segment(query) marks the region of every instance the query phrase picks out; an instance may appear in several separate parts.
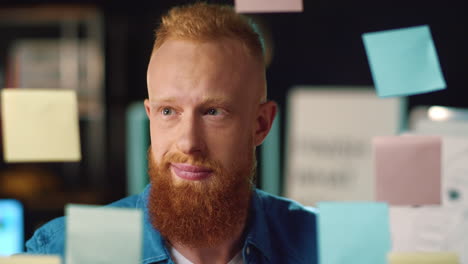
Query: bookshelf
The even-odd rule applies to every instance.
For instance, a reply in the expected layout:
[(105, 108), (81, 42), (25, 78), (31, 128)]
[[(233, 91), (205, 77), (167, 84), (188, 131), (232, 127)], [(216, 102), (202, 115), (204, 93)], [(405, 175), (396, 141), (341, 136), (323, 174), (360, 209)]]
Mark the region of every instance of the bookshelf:
[(0, 197), (19, 199), (24, 205), (26, 210), (25, 237), (29, 238), (35, 228), (54, 217), (63, 215), (64, 205), (68, 203), (86, 203), (101, 204), (107, 202), (106, 177), (106, 118), (105, 91), (104, 20), (100, 10), (96, 6), (76, 5), (57, 5), (44, 4), (35, 6), (0, 7), (0, 88), (71, 89), (77, 92), (79, 109), (82, 158), (81, 162), (53, 163), (21, 163), (7, 164), (0, 161)]

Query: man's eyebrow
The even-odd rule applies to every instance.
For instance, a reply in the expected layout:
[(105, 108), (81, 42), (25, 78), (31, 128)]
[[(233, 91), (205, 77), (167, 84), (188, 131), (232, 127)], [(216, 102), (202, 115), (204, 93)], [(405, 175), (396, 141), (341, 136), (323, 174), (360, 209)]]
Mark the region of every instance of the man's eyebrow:
[(203, 99), (202, 104), (209, 105), (226, 105), (230, 104), (230, 100), (228, 98), (222, 97), (209, 97), (211, 98), (207, 98)]

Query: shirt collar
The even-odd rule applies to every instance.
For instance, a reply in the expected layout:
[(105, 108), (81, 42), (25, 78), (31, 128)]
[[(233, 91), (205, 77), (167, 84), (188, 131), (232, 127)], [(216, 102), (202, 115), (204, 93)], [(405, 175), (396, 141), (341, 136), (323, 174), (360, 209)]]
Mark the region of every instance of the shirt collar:
[(159, 232), (153, 227), (151, 223), (150, 216), (148, 208), (148, 199), (150, 191), (150, 183), (139, 196), (136, 204), (137, 208), (143, 209), (144, 218), (143, 223), (143, 256), (142, 263), (145, 264), (161, 261), (169, 259), (170, 255), (165, 246), (165, 242), (163, 238)]
[(257, 189), (255, 189), (252, 194), (251, 205), (249, 219), (249, 223), (247, 228), (246, 239), (244, 246), (244, 250), (249, 244), (257, 248), (270, 262), (272, 259), (272, 248), (271, 241), (267, 224), (268, 222), (265, 208), (259, 193)]
[[(267, 225), (268, 222), (265, 213), (266, 211), (257, 191), (256, 188), (252, 193), (251, 205), (249, 219), (244, 246), (244, 251), (250, 244), (256, 248), (269, 260), (271, 260), (272, 252), (272, 247)], [(164, 239), (158, 231), (151, 224), (148, 206), (148, 199), (151, 186), (150, 183), (139, 196), (136, 204), (137, 208), (143, 209), (144, 216), (143, 229), (143, 258), (142, 263), (145, 264), (161, 261), (169, 259), (170, 254), (166, 249)]]

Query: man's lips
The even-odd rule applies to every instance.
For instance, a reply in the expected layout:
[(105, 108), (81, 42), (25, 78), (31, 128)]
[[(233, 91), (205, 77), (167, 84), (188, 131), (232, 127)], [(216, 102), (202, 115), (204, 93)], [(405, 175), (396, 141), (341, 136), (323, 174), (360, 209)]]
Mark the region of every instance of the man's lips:
[(173, 172), (179, 177), (186, 180), (201, 180), (206, 178), (210, 176), (213, 171), (210, 169), (205, 167), (197, 166), (192, 165), (184, 163), (171, 163), (171, 167)]

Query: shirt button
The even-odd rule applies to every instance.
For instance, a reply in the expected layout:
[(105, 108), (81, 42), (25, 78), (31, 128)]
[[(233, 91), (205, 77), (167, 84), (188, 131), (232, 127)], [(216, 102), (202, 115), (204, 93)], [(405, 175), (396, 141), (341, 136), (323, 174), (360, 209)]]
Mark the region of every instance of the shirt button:
[(249, 255), (250, 253), (250, 247), (247, 247), (246, 250), (246, 254)]

